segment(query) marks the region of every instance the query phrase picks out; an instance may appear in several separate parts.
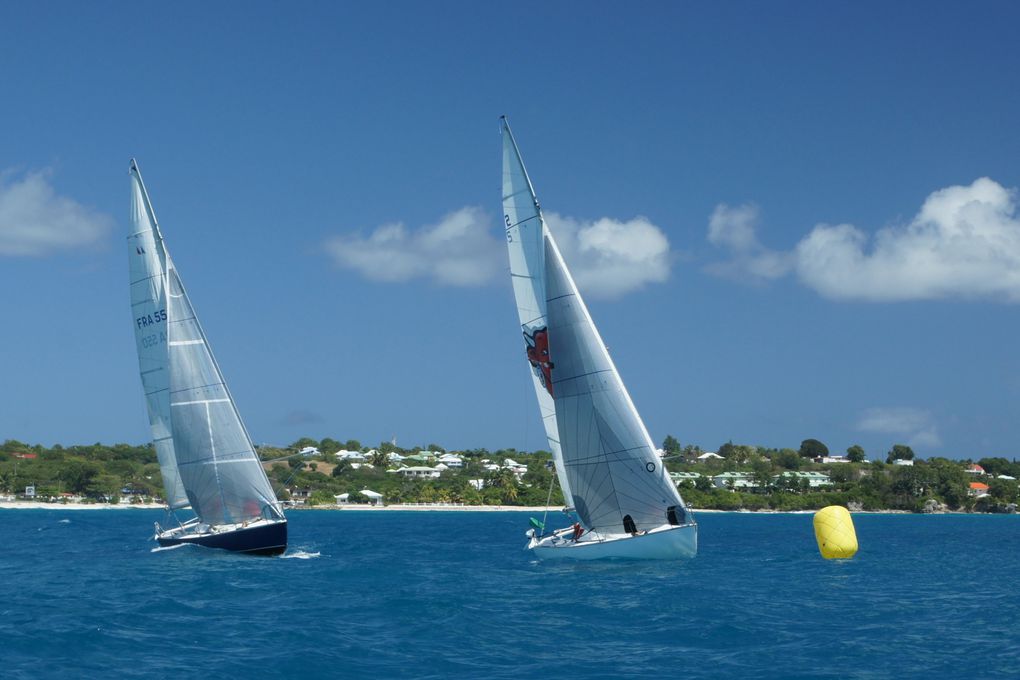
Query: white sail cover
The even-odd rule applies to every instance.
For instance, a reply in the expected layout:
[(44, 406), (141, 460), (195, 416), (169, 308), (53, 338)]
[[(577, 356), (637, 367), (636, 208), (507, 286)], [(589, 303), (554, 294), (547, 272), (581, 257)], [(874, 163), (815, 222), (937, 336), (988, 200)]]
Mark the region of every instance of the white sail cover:
[[(561, 460), (556, 463), (572, 496), (574, 507), (584, 527), (608, 534), (625, 533), (624, 518), (628, 516), (637, 530), (659, 527), (668, 522), (667, 509), (684, 504), (658, 456), (651, 439), (626, 390), (553, 239), (544, 224), (537, 202), (532, 199), (530, 219), (522, 200), (513, 205), (514, 191), (507, 188), (508, 168), (517, 167), (529, 194), (534, 196), (515, 143), (510, 139), (511, 150), (504, 141), (504, 203), (510, 244), (520, 234), (528, 242), (519, 249), (527, 263), (525, 280), (543, 282), (521, 287), (535, 291), (536, 302), (523, 298), (543, 315), (532, 325), (525, 324), (525, 310), (520, 311), (525, 332), (540, 325), (544, 332), (541, 345), (547, 354), (543, 365), (553, 403)], [(535, 229), (519, 229), (522, 214)], [(515, 288), (519, 309), (524, 306), (515, 275)], [(504, 122), (504, 132), (509, 138), (509, 129)], [(509, 213), (508, 204), (518, 209)]]
[(571, 488), (565, 472), (557, 427), (555, 407), (550, 388), (547, 384), (549, 365), (547, 350), (544, 236), (546, 229), (537, 200), (511, 131), (504, 118), (502, 122), (503, 152), (503, 179), (502, 186), (504, 219), (512, 283), (532, 378), (546, 435), (564, 498), (568, 506), (572, 504)]
[[(139, 268), (160, 266), (162, 270), (153, 272), (152, 277), (163, 279), (159, 301), (166, 304), (158, 313), (159, 340), (148, 337), (148, 343), (155, 342), (161, 349), (159, 353), (146, 346), (144, 331), (148, 324), (136, 320), (136, 332), (139, 336), (138, 348), (142, 371), (143, 384), (147, 384), (145, 356), (156, 356), (165, 363), (166, 378), (154, 386), (167, 391), (167, 401), (159, 400), (156, 410), (150, 397), (150, 416), (154, 437), (165, 437), (167, 423), (172, 441), (170, 449), (177, 469), (177, 481), (167, 483), (167, 496), (175, 496), (178, 484), (182, 485), (190, 505), (202, 522), (212, 525), (231, 524), (263, 517), (282, 517), (277, 500), (235, 406), (178, 274), (166, 249), (136, 165), (132, 162), (133, 193), (143, 201), (148, 222), (149, 243), (158, 250), (158, 257), (148, 257), (141, 246), (131, 249), (133, 272), (136, 259), (145, 259)], [(146, 224), (136, 223), (134, 240), (145, 231)]]

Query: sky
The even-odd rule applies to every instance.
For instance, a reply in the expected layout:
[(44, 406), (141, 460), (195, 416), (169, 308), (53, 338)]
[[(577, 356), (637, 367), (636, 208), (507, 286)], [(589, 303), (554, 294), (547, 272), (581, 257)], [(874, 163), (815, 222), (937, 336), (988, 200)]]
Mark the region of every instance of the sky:
[(127, 265), (129, 158), (137, 157), (166, 241), (255, 443), (286, 444), (304, 436), (453, 448), (545, 447), (517, 319), (502, 236), (499, 115), (507, 114), (550, 225), (650, 434), (713, 450), (726, 441), (792, 449), (815, 437), (837, 452), (859, 443), (873, 459), (903, 442), (923, 457), (977, 458), (1020, 455), (1020, 134), (1020, 44), (1015, 35), (1020, 7), (1010, 2), (719, 2), (519, 2), (512, 5), (442, 1), (434, 3), (0, 3), (0, 436), (41, 445), (150, 440), (134, 348)]

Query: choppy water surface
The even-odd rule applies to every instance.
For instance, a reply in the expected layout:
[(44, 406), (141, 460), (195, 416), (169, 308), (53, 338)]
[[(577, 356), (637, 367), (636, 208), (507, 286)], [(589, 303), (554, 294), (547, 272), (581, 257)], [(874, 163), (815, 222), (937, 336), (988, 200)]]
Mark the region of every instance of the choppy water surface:
[(6, 678), (86, 676), (167, 677), (465, 677), (478, 678), (667, 676), (681, 678), (910, 678), (1017, 677), (1020, 673), (1020, 598), (1014, 590), (1020, 542), (1020, 517), (855, 515), (861, 552), (851, 561), (823, 561), (815, 547), (810, 515), (701, 514), (700, 556), (688, 563), (538, 563), (523, 550), (526, 513), (290, 512), (291, 547), (284, 559), (246, 557), (191, 547), (153, 552), (148, 537), (160, 511), (84, 511), (0, 510), (0, 675)]

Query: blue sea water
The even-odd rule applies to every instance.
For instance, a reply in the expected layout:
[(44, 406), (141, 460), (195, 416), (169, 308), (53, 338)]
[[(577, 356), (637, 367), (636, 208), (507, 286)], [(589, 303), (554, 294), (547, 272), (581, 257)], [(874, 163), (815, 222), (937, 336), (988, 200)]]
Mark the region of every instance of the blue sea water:
[(822, 561), (815, 545), (810, 515), (700, 514), (700, 555), (690, 562), (540, 563), (523, 550), (528, 514), (512, 512), (290, 512), (291, 546), (285, 558), (255, 558), (191, 547), (153, 552), (148, 536), (160, 510), (0, 510), (0, 677), (241, 677), (608, 678), (650, 676), (686, 678), (1020, 678), (1020, 599), (1015, 590), (1020, 534), (1019, 516), (855, 515), (860, 552), (850, 561)]

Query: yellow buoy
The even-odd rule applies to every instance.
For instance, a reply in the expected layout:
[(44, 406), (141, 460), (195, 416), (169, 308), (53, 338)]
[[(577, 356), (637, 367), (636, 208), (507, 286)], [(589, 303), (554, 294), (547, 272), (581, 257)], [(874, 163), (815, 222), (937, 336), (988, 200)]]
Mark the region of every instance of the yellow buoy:
[(816, 538), (821, 555), (826, 559), (844, 559), (853, 557), (859, 548), (852, 519), (848, 510), (841, 506), (828, 506), (815, 513), (813, 523)]

